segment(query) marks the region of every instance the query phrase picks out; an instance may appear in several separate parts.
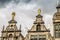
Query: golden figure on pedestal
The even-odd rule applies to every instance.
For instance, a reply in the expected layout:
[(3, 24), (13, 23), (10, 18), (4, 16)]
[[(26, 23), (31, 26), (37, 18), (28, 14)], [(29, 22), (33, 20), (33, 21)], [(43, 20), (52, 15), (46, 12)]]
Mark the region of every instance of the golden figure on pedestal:
[(40, 15), (41, 11), (41, 9), (38, 9), (38, 15)]
[(12, 12), (12, 20), (14, 20), (15, 14), (15, 12)]

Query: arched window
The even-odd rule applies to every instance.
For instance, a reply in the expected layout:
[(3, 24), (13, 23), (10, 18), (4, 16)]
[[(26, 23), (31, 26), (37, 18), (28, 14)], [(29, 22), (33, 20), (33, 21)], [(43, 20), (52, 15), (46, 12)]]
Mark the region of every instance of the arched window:
[(10, 34), (9, 37), (12, 37), (12, 34)]
[(36, 27), (36, 31), (40, 31), (41, 30), (40, 23), (38, 23)]
[(13, 40), (13, 37), (11, 33), (9, 36), (9, 39), (7, 40)]

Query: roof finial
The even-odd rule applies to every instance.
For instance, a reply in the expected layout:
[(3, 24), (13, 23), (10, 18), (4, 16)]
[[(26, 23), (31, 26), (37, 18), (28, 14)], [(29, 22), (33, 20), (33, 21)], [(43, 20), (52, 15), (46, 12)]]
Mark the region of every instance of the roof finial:
[(4, 30), (4, 25), (2, 30), (3, 32)]
[(41, 9), (38, 9), (38, 15), (40, 15), (41, 11)]
[(19, 30), (21, 31), (21, 24)]
[(12, 20), (14, 20), (15, 14), (15, 12), (12, 12)]

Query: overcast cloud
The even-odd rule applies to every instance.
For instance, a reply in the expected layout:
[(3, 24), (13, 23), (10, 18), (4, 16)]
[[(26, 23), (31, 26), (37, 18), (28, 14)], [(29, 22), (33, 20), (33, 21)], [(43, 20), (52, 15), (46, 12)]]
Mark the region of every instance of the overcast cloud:
[[(37, 14), (38, 7), (39, 9), (40, 7), (42, 11), (41, 14), (43, 17), (44, 23), (45, 21), (45, 26), (48, 27), (46, 28), (51, 30), (52, 37), (53, 35), (53, 25), (52, 21), (53, 15), (56, 11), (56, 8), (57, 4), (56, 6), (57, 0), (0, 0), (0, 32), (2, 30), (2, 26), (5, 25), (6, 28), (8, 24), (9, 19), (10, 21), (11, 19), (11, 14), (14, 10), (16, 13), (15, 21), (16, 20), (18, 22), (17, 25), (19, 28), (20, 24), (22, 25), (22, 29), (20, 30), (22, 30), (22, 34), (25, 36), (27, 32), (32, 26), (35, 19), (35, 17)], [(24, 30), (23, 31), (23, 29), (24, 29)]]

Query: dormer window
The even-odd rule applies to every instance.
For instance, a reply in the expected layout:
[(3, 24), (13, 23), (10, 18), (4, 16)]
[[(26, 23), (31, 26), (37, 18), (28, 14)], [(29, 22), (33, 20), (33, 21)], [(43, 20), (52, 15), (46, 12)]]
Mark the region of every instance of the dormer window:
[(36, 27), (36, 31), (40, 31), (41, 29), (39, 22)]

